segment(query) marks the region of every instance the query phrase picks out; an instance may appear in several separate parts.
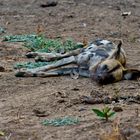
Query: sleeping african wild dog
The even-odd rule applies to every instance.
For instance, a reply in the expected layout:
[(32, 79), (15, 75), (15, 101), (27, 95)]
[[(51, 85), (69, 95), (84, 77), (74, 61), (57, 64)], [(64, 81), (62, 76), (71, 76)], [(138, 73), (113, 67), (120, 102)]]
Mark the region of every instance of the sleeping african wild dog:
[[(58, 60), (53, 63), (38, 68), (30, 69), (21, 69), (16, 72), (16, 76), (34, 76), (34, 77), (38, 76), (42, 77), (53, 76), (57, 76), (68, 75), (75, 72), (82, 76), (86, 77), (90, 77), (98, 83), (103, 84), (111, 83), (114, 82), (119, 81), (123, 79), (129, 80), (133, 79), (137, 79), (140, 75), (140, 71), (135, 69), (129, 69), (125, 68), (126, 60), (126, 56), (124, 51), (121, 47), (122, 43), (121, 44), (121, 40), (118, 45), (106, 40), (97, 40), (93, 42), (88, 44), (87, 47), (86, 47), (79, 49), (74, 50), (63, 54), (59, 53), (45, 53), (31, 52), (27, 53), (27, 57), (35, 57), (36, 60), (47, 61), (51, 61)], [(70, 67), (66, 67), (66, 65), (68, 66)], [(70, 65), (73, 64), (75, 65)]]

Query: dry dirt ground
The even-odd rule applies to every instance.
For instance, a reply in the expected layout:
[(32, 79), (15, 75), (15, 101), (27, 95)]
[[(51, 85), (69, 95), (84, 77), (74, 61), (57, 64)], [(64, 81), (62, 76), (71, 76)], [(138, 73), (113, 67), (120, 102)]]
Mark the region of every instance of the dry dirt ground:
[[(103, 133), (107, 131), (111, 131), (112, 125), (112, 121), (106, 123), (96, 117), (96, 115), (90, 110), (93, 108), (102, 108), (105, 104), (95, 105), (89, 105), (78, 102), (79, 98), (84, 95), (96, 94), (97, 89), (101, 94), (108, 93), (110, 96), (116, 93), (116, 89), (118, 95), (136, 95), (140, 94), (140, 85), (139, 81), (123, 81), (103, 86), (98, 86), (95, 82), (85, 78), (80, 78), (76, 80), (70, 78), (69, 76), (65, 77), (41, 78), (18, 78), (14, 76), (13, 64), (20, 61), (27, 61), (25, 55), (28, 50), (23, 47), (21, 43), (10, 43), (0, 42), (0, 64), (5, 67), (6, 71), (0, 73), (0, 131), (5, 132), (5, 136), (0, 136), (0, 140), (98, 140)], [(127, 65), (130, 67), (136, 67), (140, 69), (140, 0), (59, 0), (57, 6), (44, 8), (40, 7), (40, 4), (44, 4), (47, 0), (0, 0), (0, 26), (5, 27), (8, 32), (4, 34), (29, 34), (35, 32), (38, 25), (43, 25), (45, 30), (45, 35), (49, 37), (62, 37), (62, 39), (70, 37), (74, 38), (77, 41), (82, 41), (84, 37), (89, 41), (99, 38), (102, 38), (114, 41), (121, 39), (123, 40), (123, 46), (127, 53)], [(140, 114), (136, 111), (140, 109), (139, 103), (120, 103), (119, 106), (121, 106), (123, 110), (122, 112), (118, 112), (112, 120), (120, 121), (120, 128), (124, 131), (126, 130), (128, 140), (140, 140)], [(44, 126), (40, 123), (46, 119), (51, 119), (67, 116), (79, 117), (80, 123), (75, 125), (58, 127), (50, 126)], [(47, 117), (37, 117), (33, 111), (34, 109), (46, 111)], [(121, 15), (122, 12), (128, 12), (131, 11), (131, 15), (124, 19)], [(111, 108), (117, 104), (110, 104)]]

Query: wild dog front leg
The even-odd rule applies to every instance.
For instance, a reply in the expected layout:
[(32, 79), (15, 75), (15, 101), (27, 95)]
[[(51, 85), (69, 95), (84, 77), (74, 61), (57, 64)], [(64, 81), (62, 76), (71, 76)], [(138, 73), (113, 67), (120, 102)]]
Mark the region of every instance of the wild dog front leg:
[(45, 77), (56, 76), (60, 76), (69, 75), (76, 72), (78, 75), (78, 76), (87, 77), (89, 78), (90, 76), (89, 70), (76, 67), (69, 67), (67, 68), (62, 68), (54, 70), (45, 71), (44, 73), (44, 71), (40, 71), (35, 73), (25, 73), (21, 72), (17, 74), (19, 75), (15, 75), (18, 76), (18, 77), (20, 76), (29, 77), (33, 76), (31, 77)]
[(59, 53), (48, 53), (34, 52), (29, 52), (25, 55), (29, 58), (35, 58), (36, 61), (52, 61), (58, 59), (63, 58), (63, 54)]
[(29, 58), (35, 58), (36, 61), (52, 61), (61, 59), (66, 57), (78, 55), (82, 50), (84, 48), (80, 48), (66, 53), (65, 54), (57, 53), (47, 53), (33, 52), (29, 52), (25, 55)]
[(51, 64), (36, 68), (32, 69), (28, 69), (24, 70), (22, 69), (18, 71), (17, 71), (15, 75), (19, 77), (28, 76), (34, 76), (36, 73), (41, 72), (47, 71), (53, 69), (59, 68), (59, 67), (71, 64), (76, 64), (76, 60), (74, 56), (69, 56), (71, 57), (64, 58), (55, 62)]
[(78, 78), (80, 76), (84, 77), (88, 77), (89, 79), (90, 75), (89, 70), (80, 68), (78, 67), (70, 67), (66, 68), (63, 68), (55, 70), (53, 70), (45, 72), (38, 72), (33, 76), (40, 77), (45, 77), (54, 76), (58, 76), (71, 75), (71, 74), (76, 72), (78, 74)]
[(70, 75), (73, 71), (77, 71), (78, 73), (78, 67), (70, 67), (66, 68), (60, 68), (55, 70), (41, 71), (34, 73), (35, 74), (30, 73), (23, 75), (26, 77), (30, 77), (31, 75), (35, 77), (46, 77), (55, 76), (59, 76)]

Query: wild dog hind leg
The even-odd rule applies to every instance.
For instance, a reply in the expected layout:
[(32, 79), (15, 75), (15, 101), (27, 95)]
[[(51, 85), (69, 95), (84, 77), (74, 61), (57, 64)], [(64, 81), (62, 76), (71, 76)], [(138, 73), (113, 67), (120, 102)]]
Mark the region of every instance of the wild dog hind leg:
[(55, 76), (59, 76), (70, 75), (76, 72), (78, 74), (78, 78), (80, 76), (84, 77), (88, 77), (89, 79), (90, 75), (89, 70), (80, 68), (78, 67), (69, 67), (65, 68), (61, 68), (53, 70), (43, 71), (41, 71), (33, 73), (21, 73), (23, 72), (17, 73), (16, 77), (17, 76), (32, 77), (30, 76), (35, 77), (48, 77), (52, 76), (50, 77)]
[(64, 53), (64, 54), (52, 52), (53, 53), (48, 53), (34, 52), (29, 52), (25, 55), (29, 58), (35, 58), (36, 61), (52, 61), (61, 59), (66, 57), (78, 55), (82, 50), (84, 48), (80, 48), (78, 49)]
[(71, 57), (64, 58), (55, 62), (54, 63), (43, 66), (36, 68), (32, 69), (28, 69), (24, 70), (26, 69), (21, 69), (17, 71), (15, 75), (18, 76), (22, 77), (25, 76), (33, 76), (38, 72), (42, 72), (54, 69), (59, 68), (62, 66), (63, 66), (71, 64), (76, 64), (76, 58), (73, 56), (69, 56)]

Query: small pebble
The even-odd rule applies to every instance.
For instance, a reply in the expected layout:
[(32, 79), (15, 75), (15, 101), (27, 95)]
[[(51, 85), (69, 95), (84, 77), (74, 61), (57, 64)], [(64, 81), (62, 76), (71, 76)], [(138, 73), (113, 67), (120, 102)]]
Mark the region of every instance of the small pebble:
[(59, 3), (56, 1), (47, 1), (46, 4), (42, 4), (39, 6), (43, 8), (48, 7), (53, 7), (57, 5)]
[(4, 72), (5, 70), (6, 69), (2, 66), (0, 66), (0, 72)]
[(122, 107), (116, 106), (112, 109), (116, 112), (122, 112), (123, 111)]

